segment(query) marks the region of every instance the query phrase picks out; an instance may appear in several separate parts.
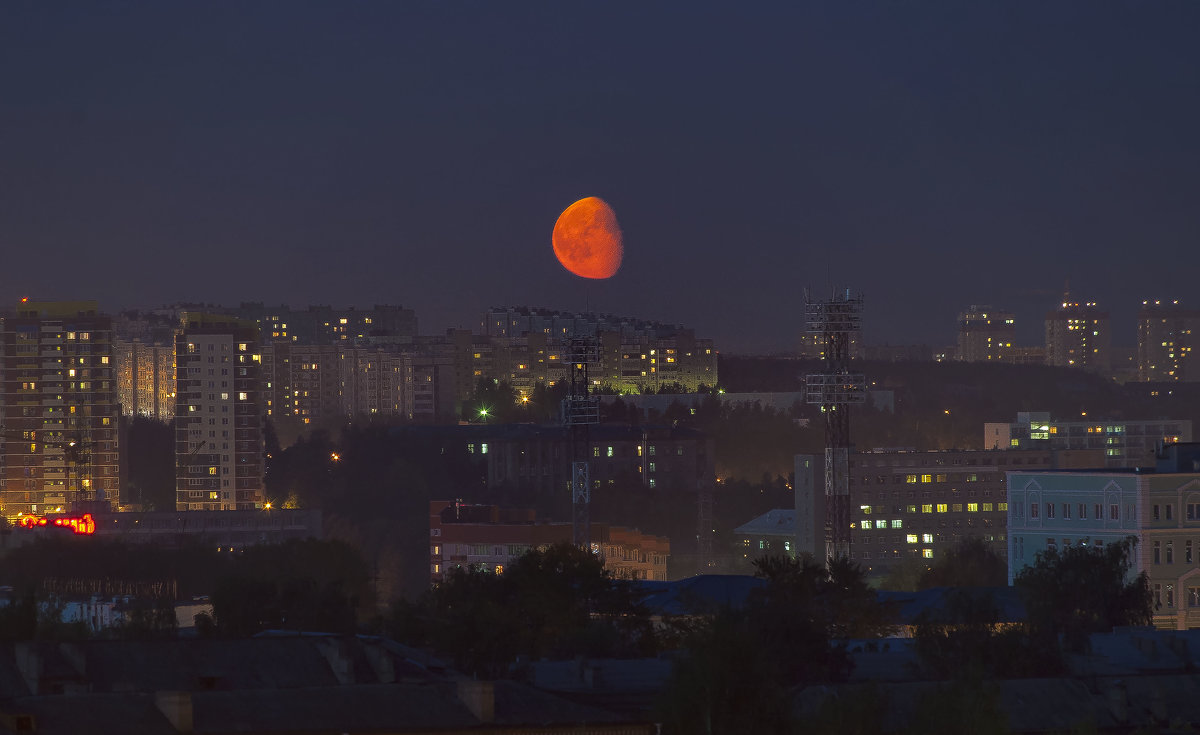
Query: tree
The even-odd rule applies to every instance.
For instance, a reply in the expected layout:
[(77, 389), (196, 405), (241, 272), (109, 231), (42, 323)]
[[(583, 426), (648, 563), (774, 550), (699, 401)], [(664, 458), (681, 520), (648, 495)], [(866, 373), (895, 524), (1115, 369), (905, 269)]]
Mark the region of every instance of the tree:
[(967, 537), (941, 555), (921, 578), (920, 589), (929, 589), (935, 587), (999, 587), (1007, 585), (1007, 564), (992, 548), (988, 542), (979, 537)]
[(1106, 545), (1068, 546), (1060, 551), (1053, 548), (1038, 553), (1035, 563), (1019, 572), (1014, 582), (1025, 603), (1030, 625), (1043, 639), (1052, 640), (1061, 635), (1064, 647), (1070, 651), (1086, 651), (1089, 633), (1111, 631), (1114, 626), (1149, 625), (1153, 614), (1149, 582), (1144, 571), (1130, 578), (1137, 537), (1129, 536), (1124, 540)]
[(627, 581), (612, 579), (599, 557), (566, 543), (529, 551), (498, 575), (489, 570), (454, 569), (416, 604), (395, 603), (389, 625), (389, 634), (412, 644), (430, 643), (453, 657), (457, 668), (475, 675), (493, 677), (504, 674), (517, 656), (546, 657), (651, 655), (656, 652), (656, 637), (647, 613), (637, 601), (637, 590)]
[(782, 735), (793, 731), (790, 696), (779, 666), (779, 657), (769, 648), (752, 621), (741, 613), (726, 609), (686, 640), (687, 656), (676, 665), (659, 701), (658, 710), (666, 733), (671, 735), (754, 734), (762, 733)]

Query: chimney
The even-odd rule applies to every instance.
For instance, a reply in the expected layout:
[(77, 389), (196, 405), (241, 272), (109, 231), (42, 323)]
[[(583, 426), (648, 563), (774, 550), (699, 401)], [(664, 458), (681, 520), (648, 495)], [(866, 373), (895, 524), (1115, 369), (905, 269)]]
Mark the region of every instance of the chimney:
[(193, 733), (193, 703), (191, 693), (186, 691), (160, 691), (155, 693), (155, 702), (157, 707), (167, 719), (177, 732), (184, 733)]
[(481, 723), (490, 723), (494, 721), (495, 699), (493, 682), (464, 679), (460, 679), (457, 684), (457, 692), (459, 700)]

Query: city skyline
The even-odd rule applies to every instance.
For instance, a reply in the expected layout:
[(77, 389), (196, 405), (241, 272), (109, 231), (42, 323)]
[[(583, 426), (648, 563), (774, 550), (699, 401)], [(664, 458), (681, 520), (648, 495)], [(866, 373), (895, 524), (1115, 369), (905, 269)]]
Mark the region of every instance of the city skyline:
[[(1190, 39), (1200, 12), (1194, 5), (904, 6), (881, 4), (730, 8), (720, 5), (594, 8), (296, 3), (206, 7), (131, 5), (12, 6), (0, 10), (0, 132), (12, 143), (0, 152), (0, 242), (9, 258), (0, 293), (40, 300), (95, 298), (106, 312), (173, 301), (360, 304), (401, 303), (417, 311), (424, 334), (477, 325), (478, 315), (499, 304), (604, 312), (688, 325), (735, 354), (793, 351), (803, 327), (803, 291), (848, 287), (865, 295), (866, 342), (953, 344), (958, 313), (972, 304), (989, 304), (1016, 314), (1018, 344), (1041, 344), (1042, 318), (1065, 290), (1112, 313), (1113, 346), (1132, 347), (1142, 299), (1178, 300), (1195, 309), (1189, 275), (1200, 262), (1196, 184), (1199, 52)], [(586, 284), (555, 262), (549, 236), (559, 212), (585, 195), (610, 202), (625, 234), (625, 260), (614, 278)]]

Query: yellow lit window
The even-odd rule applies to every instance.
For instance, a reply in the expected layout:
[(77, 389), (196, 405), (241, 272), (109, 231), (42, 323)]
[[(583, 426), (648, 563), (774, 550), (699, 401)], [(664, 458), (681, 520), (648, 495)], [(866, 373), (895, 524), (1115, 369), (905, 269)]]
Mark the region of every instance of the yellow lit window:
[(933, 550), (929, 548), (924, 548), (922, 554), (924, 558), (929, 559), (933, 558)]
[(973, 502), (967, 504), (967, 512), (979, 512), (979, 504)]
[(993, 503), (982, 503), (982, 512), (992, 512), (994, 508)]
[(921, 513), (933, 513), (933, 504), (923, 504), (921, 507)]
[(933, 474), (921, 474), (921, 483), (929, 483), (933, 481)]
[(914, 474), (906, 475), (906, 483), (916, 483), (918, 480), (918, 476)]
[(918, 543), (918, 534), (907, 534), (906, 539), (907, 543), (914, 544)]
[(948, 512), (948, 505), (944, 503), (938, 503), (937, 506), (937, 513), (944, 513)]

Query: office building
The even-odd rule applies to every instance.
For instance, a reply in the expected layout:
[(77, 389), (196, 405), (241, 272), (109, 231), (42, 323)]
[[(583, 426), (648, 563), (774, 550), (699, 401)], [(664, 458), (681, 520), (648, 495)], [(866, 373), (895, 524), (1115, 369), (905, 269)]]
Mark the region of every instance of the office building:
[(22, 302), (3, 320), (3, 488), (0, 513), (11, 520), (19, 515), (63, 513), (81, 509), (105, 509), (119, 504), (120, 477), (119, 473), (117, 381), (114, 372), (111, 318), (98, 312), (96, 301), (74, 302)]
[(182, 330), (176, 340), (177, 389), (176, 400), (176, 510), (251, 510), (263, 507), (263, 401), (262, 358), (255, 324), (223, 315), (185, 313)]
[(1161, 444), (1192, 442), (1192, 420), (1166, 420), (1106, 421), (1083, 417), (1066, 421), (1052, 419), (1048, 412), (1020, 412), (1013, 423), (987, 422), (984, 427), (984, 449), (1034, 449), (1075, 450), (1091, 452), (1089, 466), (1113, 468), (1154, 466), (1155, 452)]

